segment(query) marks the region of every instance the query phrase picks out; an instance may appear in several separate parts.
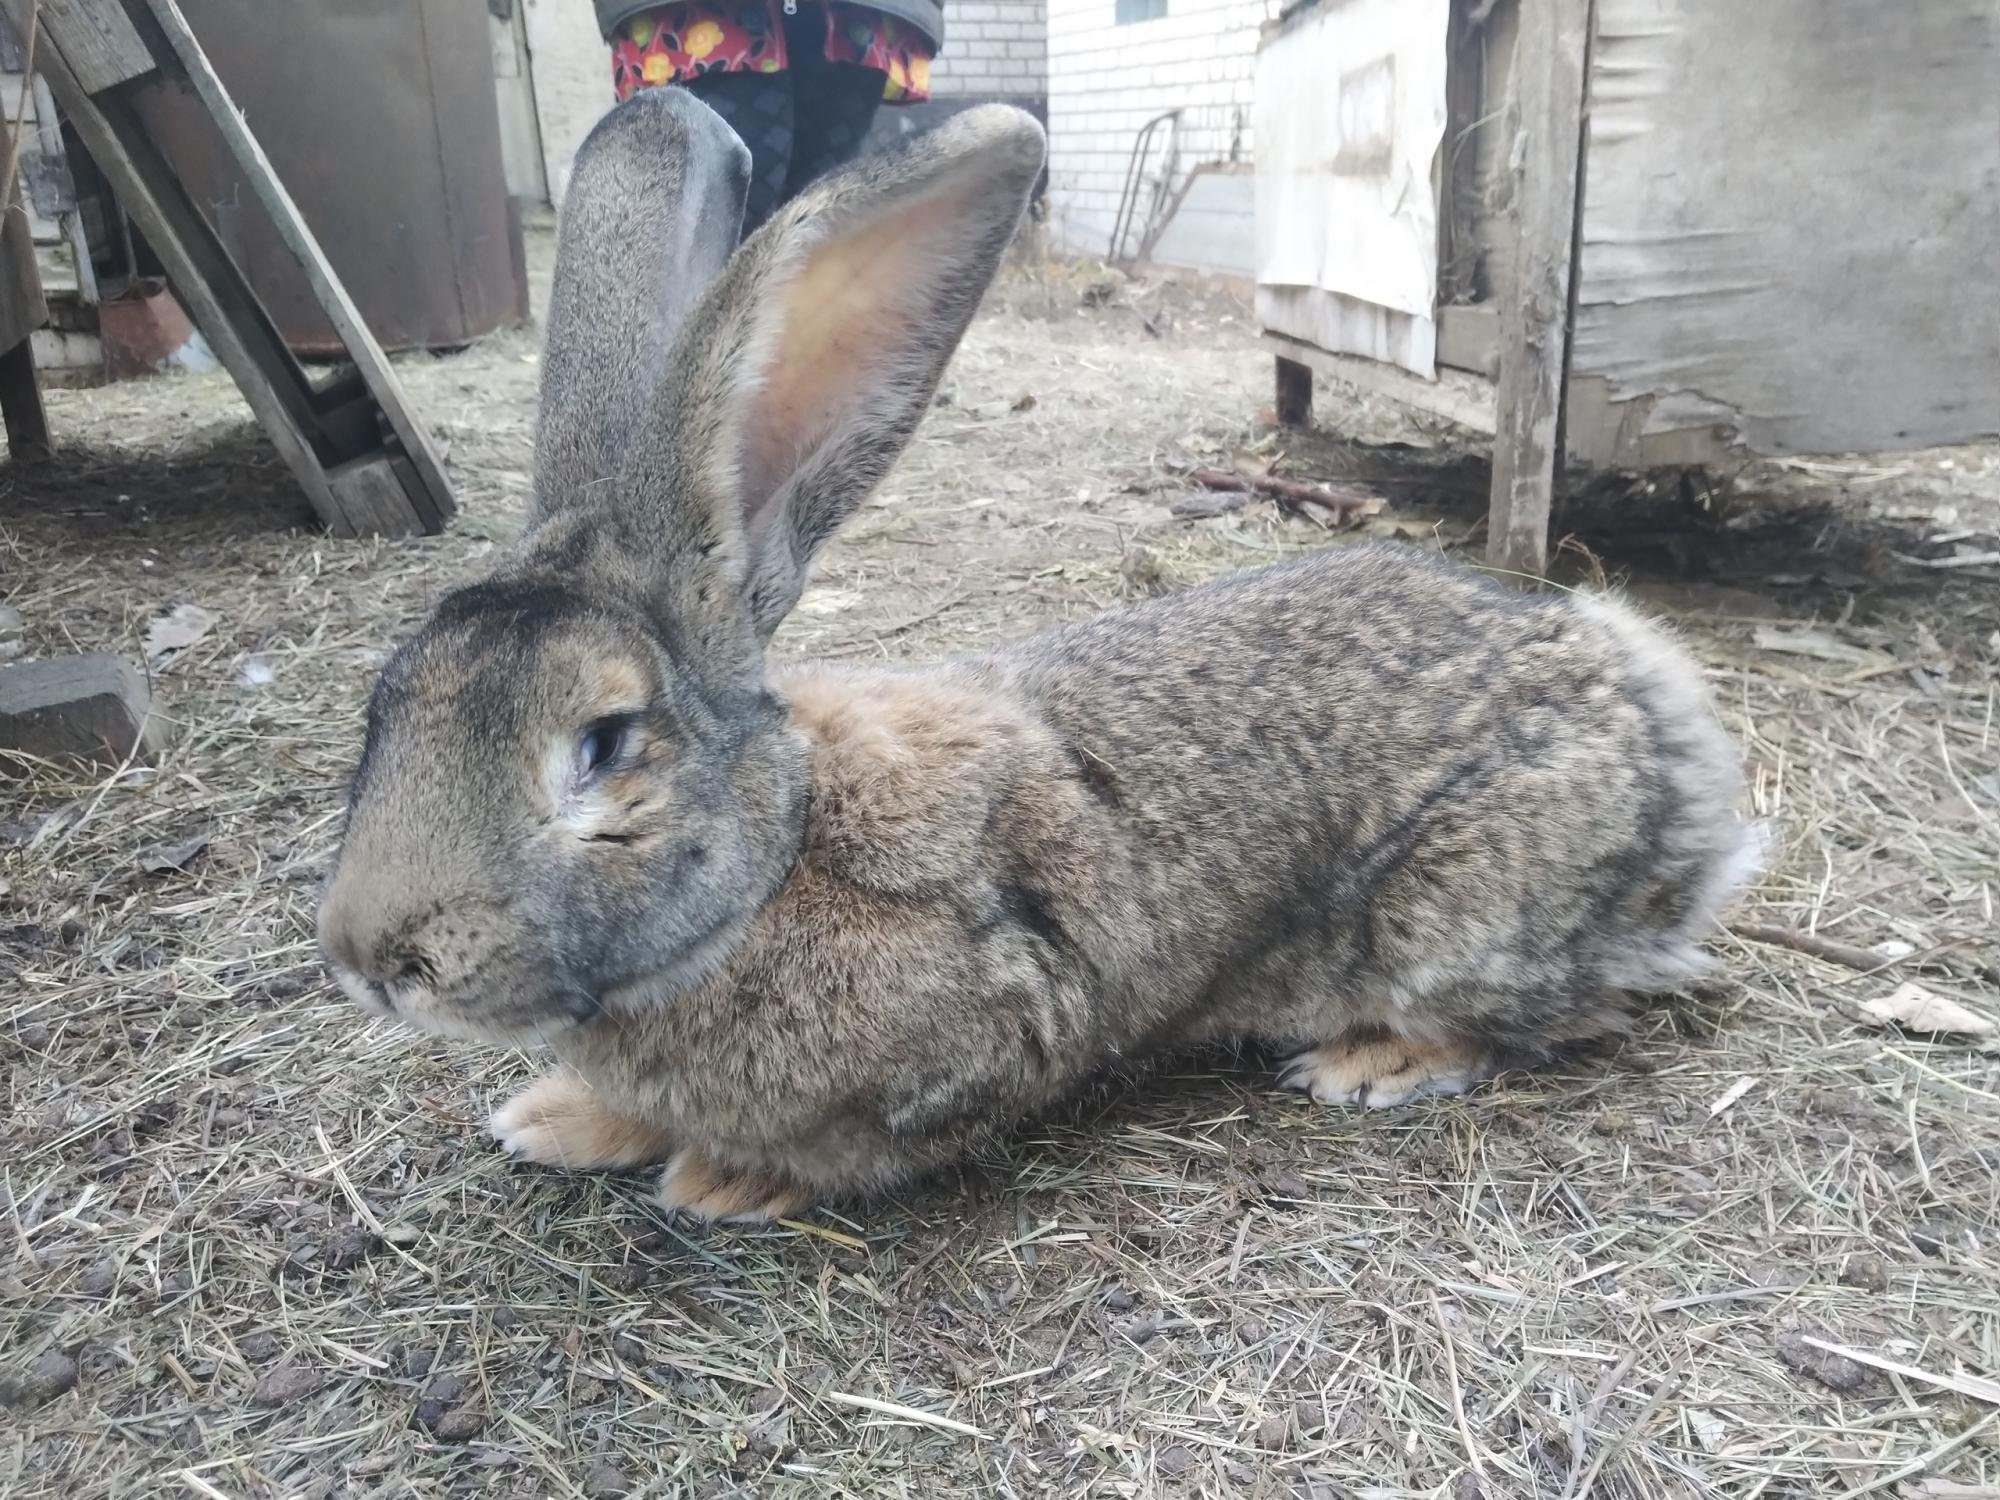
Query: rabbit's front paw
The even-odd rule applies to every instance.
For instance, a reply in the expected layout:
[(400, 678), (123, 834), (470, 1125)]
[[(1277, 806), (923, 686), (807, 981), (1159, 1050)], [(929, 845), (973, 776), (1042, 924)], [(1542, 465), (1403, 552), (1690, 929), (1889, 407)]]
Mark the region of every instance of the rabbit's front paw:
[(512, 1156), (543, 1165), (579, 1170), (629, 1168), (655, 1163), (667, 1155), (670, 1146), (665, 1133), (654, 1125), (610, 1110), (581, 1076), (558, 1068), (543, 1075), (502, 1105), (489, 1119), (489, 1131)]
[(1294, 1056), (1280, 1069), (1280, 1086), (1306, 1091), (1315, 1101), (1387, 1108), (1420, 1097), (1460, 1094), (1492, 1075), (1486, 1052), (1470, 1044), (1426, 1044), (1391, 1036), (1350, 1037)]
[(758, 1223), (796, 1214), (811, 1206), (811, 1194), (797, 1184), (772, 1173), (721, 1167), (699, 1151), (685, 1148), (674, 1155), (662, 1176), (658, 1200), (664, 1208), (707, 1222)]

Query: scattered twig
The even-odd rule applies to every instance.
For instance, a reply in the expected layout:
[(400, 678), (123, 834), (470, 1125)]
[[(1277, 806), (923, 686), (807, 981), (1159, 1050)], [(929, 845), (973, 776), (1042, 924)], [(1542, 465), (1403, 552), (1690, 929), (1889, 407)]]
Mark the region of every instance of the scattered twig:
[(1920, 956), (1916, 954), (1888, 957), (1872, 950), (1777, 925), (1739, 921), (1728, 924), (1728, 930), (1737, 937), (1765, 945), (1782, 947), (1865, 973), (1886, 971)]
[(1565, 1500), (1578, 1493), (1578, 1485), (1582, 1476), (1588, 1435), (1603, 1407), (1638, 1362), (1637, 1350), (1629, 1350), (1600, 1380), (1589, 1402), (1577, 1408), (1573, 1416), (1570, 1444), (1570, 1466), (1562, 1494)]
[(975, 1427), (952, 1418), (895, 1403), (848, 1393), (833, 1391), (826, 1397), (835, 1403), (870, 1411), (883, 1415), (984, 1441), (988, 1440), (987, 1435)]
[(1381, 497), (1353, 487), (1303, 483), (1267, 475), (1248, 476), (1235, 472), (1203, 467), (1191, 470), (1190, 479), (1204, 488), (1226, 492), (1261, 493), (1271, 497), (1291, 511), (1308, 504), (1325, 509), (1339, 524), (1361, 518), (1382, 508)]
[(1485, 1467), (1466, 1414), (1453, 1334), (1445, 1318), (1439, 1297), (1433, 1291), (1430, 1298), (1434, 1317), (1442, 1339), (1453, 1411), (1460, 1438), (1474, 1474), (1484, 1476)]
[(1824, 1352), (1844, 1357), (1862, 1365), (1948, 1390), (1972, 1399), (2000, 1406), (2000, 1381), (1963, 1374), (1938, 1374), (1905, 1364), (1862, 1350), (1806, 1335), (1802, 1341)]

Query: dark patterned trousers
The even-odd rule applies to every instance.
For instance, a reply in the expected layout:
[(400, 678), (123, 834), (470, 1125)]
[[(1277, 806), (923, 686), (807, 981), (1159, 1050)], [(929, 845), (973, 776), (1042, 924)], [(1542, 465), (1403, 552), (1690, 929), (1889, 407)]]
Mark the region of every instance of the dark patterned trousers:
[(777, 73), (715, 73), (691, 79), (684, 85), (730, 124), (752, 153), (752, 173), (743, 228), (745, 238), (815, 178), (857, 156), (883, 97), (884, 74), (877, 70), (827, 62), (824, 55), (824, 19), (803, 11), (785, 19), (791, 68)]

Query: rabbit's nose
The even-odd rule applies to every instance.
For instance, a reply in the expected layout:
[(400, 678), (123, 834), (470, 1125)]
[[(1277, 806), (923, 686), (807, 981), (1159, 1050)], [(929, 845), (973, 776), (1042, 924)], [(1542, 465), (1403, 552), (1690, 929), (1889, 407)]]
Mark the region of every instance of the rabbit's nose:
[(384, 990), (399, 981), (420, 976), (424, 966), (407, 941), (396, 941), (398, 924), (380, 901), (346, 881), (337, 880), (322, 902), (319, 919), (321, 949), (331, 964), (365, 982), (373, 990)]

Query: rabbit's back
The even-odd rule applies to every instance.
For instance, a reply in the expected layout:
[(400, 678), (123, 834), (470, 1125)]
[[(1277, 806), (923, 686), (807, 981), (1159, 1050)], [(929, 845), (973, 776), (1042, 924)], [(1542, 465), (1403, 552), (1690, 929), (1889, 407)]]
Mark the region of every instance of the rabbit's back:
[(997, 661), (1076, 755), (1080, 774), (1104, 810), (1155, 976), (1174, 976), (1180, 1029), (1192, 1032), (1311, 1036), (1335, 999), (1369, 1021), (1452, 1035), (1474, 1021), (1498, 1045), (1530, 1050), (1601, 1027), (1607, 991), (1671, 987), (1697, 964), (1694, 943), (1749, 862), (1753, 838), (1735, 819), (1738, 764), (1690, 660), (1650, 626), (1609, 600), (1526, 594), (1413, 549), (1362, 545), (1243, 575), (1027, 641)]

